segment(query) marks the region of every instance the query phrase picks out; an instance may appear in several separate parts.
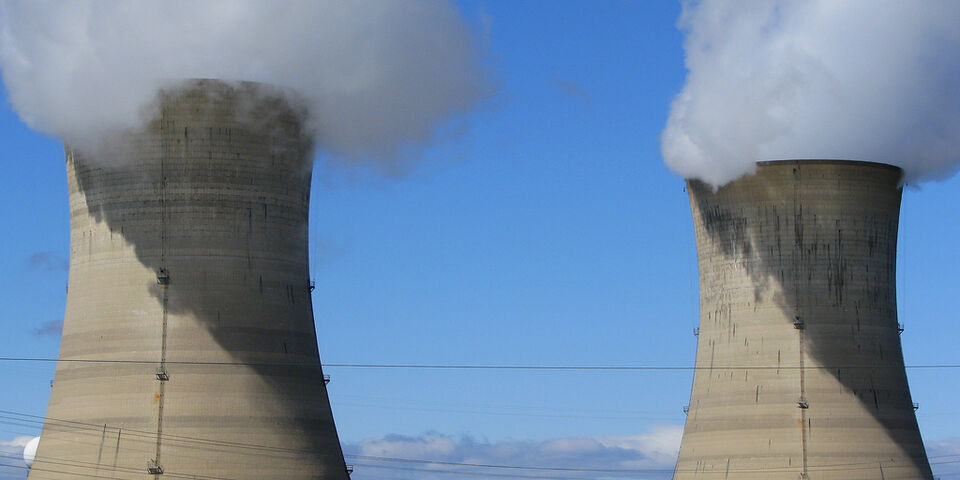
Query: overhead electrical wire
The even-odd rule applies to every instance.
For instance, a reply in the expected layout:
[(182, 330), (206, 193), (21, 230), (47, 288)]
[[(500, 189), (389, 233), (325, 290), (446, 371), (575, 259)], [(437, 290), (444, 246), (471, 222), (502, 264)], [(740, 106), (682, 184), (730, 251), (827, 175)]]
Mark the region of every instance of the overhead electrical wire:
[[(684, 365), (506, 365), (484, 364), (398, 364), (376, 363), (330, 363), (316, 364), (273, 362), (220, 362), (198, 361), (174, 361), (166, 360), (164, 364), (171, 365), (284, 367), (320, 368), (324, 367), (343, 368), (393, 369), (464, 370), (520, 370), (543, 371), (663, 371), (732, 370), (802, 370), (861, 369), (904, 368), (909, 369), (960, 369), (960, 364), (922, 364), (901, 366), (897, 365), (809, 365), (805, 366), (777, 365), (722, 365), (706, 366)], [(0, 362), (19, 362), (119, 364), (160, 365), (160, 360), (110, 359), (72, 359), (37, 357), (0, 357)]]
[[(533, 479), (556, 480), (567, 480), (589, 478), (580, 476), (546, 476), (542, 474), (535, 475), (512, 473), (469, 471), (463, 471), (423, 468), (411, 467), (404, 467), (385, 465), (359, 463), (355, 463), (354, 466), (382, 469), (419, 472), (438, 474), (505, 478)], [(672, 473), (672, 469), (667, 470), (663, 469), (655, 472), (642, 472), (645, 473), (655, 473), (661, 475)]]
[[(338, 368), (461, 370), (521, 370), (544, 371), (683, 371), (706, 370), (769, 370), (773, 369), (798, 370), (800, 366), (739, 366), (735, 365), (706, 367), (666, 365), (502, 365), (446, 364), (327, 363), (322, 366)], [(648, 473), (665, 474), (674, 470), (656, 469), (599, 469), (476, 464), (456, 462), (357, 455), (345, 455), (356, 460), (456, 467), (580, 473), (629, 474)], [(273, 454), (294, 453), (288, 449), (171, 435), (164, 434), (164, 438), (178, 443), (198, 445), (206, 449), (241, 448), (258, 450), (257, 454)], [(123, 359), (64, 359), (37, 357), (0, 357), (0, 362), (57, 362), (72, 363), (157, 365), (157, 361)], [(173, 365), (258, 366), (320, 368), (320, 364), (251, 362), (226, 362), (172, 361), (167, 363)], [(17, 426), (36, 428), (36, 423), (42, 423), (42, 417), (0, 410), (0, 414), (13, 415), (0, 417), (0, 423)], [(476, 472), (448, 471), (426, 468), (399, 467), (387, 465), (356, 464), (360, 466), (464, 475), (477, 474)], [(51, 426), (55, 429), (74, 428), (85, 428), (96, 434), (108, 426), (69, 422)], [(907, 369), (960, 369), (960, 364), (932, 364), (928, 365), (907, 365)], [(885, 368), (889, 365), (850, 365), (846, 366), (807, 366), (803, 369), (870, 368)], [(144, 442), (153, 441), (156, 433), (124, 429), (124, 433), (129, 437), (144, 437)], [(864, 462), (866, 466), (857, 468), (853, 464), (837, 468), (853, 470), (873, 467), (872, 463)], [(931, 462), (932, 465), (939, 464), (956, 463), (960, 461)], [(218, 478), (189, 475), (183, 478)], [(547, 477), (514, 476), (512, 478), (547, 478)], [(741, 471), (775, 471), (778, 469), (748, 470)], [(47, 418), (48, 422), (67, 422)], [(822, 465), (823, 471), (834, 469)], [(41, 420), (30, 420), (22, 417), (33, 417)], [(478, 474), (490, 476), (490, 472)], [(170, 471), (170, 477), (177, 477)], [(512, 476), (501, 474), (495, 476)]]
[[(31, 468), (23, 466), (6, 464), (5, 466), (27, 469), (39, 472), (59, 473), (90, 478), (129, 479), (142, 477), (144, 470), (132, 467), (106, 465), (102, 463), (86, 462), (46, 456), (41, 458), (44, 465), (35, 465)], [(237, 480), (229, 477), (217, 477), (164, 471), (164, 476), (196, 480)], [(62, 468), (95, 470), (93, 473), (57, 470), (49, 467), (45, 464), (50, 464)], [(9, 459), (20, 458), (14, 455), (0, 454), (0, 457)], [(108, 477), (98, 475), (101, 471), (114, 472)], [(117, 473), (134, 475), (134, 477), (117, 477)], [(36, 457), (35, 461), (40, 458)]]
[[(544, 366), (518, 365), (428, 365), (403, 364), (326, 364), (332, 366), (367, 368), (420, 368), (469, 369), (522, 369), (545, 370), (696, 370), (696, 367), (660, 366)], [(614, 474), (649, 473), (667, 473), (665, 469), (570, 469), (555, 467), (530, 467), (510, 465), (489, 465), (439, 461), (355, 455), (345, 455), (359, 460), (404, 463), (418, 463), (428, 465), (440, 465), (491, 469), (502, 468), (511, 469)], [(198, 442), (208, 447), (289, 450), (270, 447), (230, 442), (222, 442), (192, 437), (165, 436), (164, 437), (185, 443)], [(15, 416), (25, 416), (43, 419), (42, 417), (0, 410), (0, 413), (14, 415), (14, 418), (0, 416), (0, 423), (34, 428), (40, 421), (22, 419)], [(116, 360), (74, 359), (73, 362), (88, 363), (111, 363), (154, 364), (157, 362), (130, 360)], [(179, 362), (185, 364), (241, 366), (259, 365), (255, 363), (233, 362)], [(0, 361), (10, 361), (29, 362), (33, 361), (54, 362), (58, 359), (15, 357), (0, 357)], [(154, 440), (154, 433), (124, 429), (125, 435), (144, 436), (145, 442)], [(960, 368), (960, 365), (914, 365), (906, 368)], [(470, 473), (456, 471), (442, 472), (435, 469), (420, 469), (432, 473), (443, 473), (468, 475)], [(94, 431), (90, 433), (98, 433), (106, 426), (88, 424), (84, 426)], [(765, 367), (714, 367), (713, 370), (722, 369), (751, 369)], [(356, 464), (378, 468), (392, 468), (386, 465)], [(946, 462), (931, 462), (931, 465), (953, 463), (960, 463), (960, 460)], [(861, 468), (873, 468), (871, 464)], [(294, 364), (298, 366), (311, 366), (313, 365)], [(60, 422), (55, 419), (46, 419), (49, 421)], [(949, 455), (929, 458), (951, 457)], [(761, 471), (774, 471), (774, 469), (765, 469)], [(822, 368), (842, 368), (840, 367), (818, 367)], [(20, 420), (19, 424), (10, 420)], [(844, 466), (842, 469), (855, 469)], [(268, 365), (283, 366), (275, 363)], [(949, 474), (945, 476), (960, 475), (960, 474)], [(62, 424), (55, 428), (63, 428)], [(862, 366), (858, 368), (872, 368)]]
[[(574, 479), (587, 477), (559, 476), (547, 477), (504, 473), (504, 471), (527, 472), (550, 472), (555, 475), (564, 474), (600, 474), (617, 476), (643, 474), (665, 474), (675, 471), (671, 469), (657, 468), (644, 468), (622, 469), (534, 466), (476, 463), (366, 455), (355, 455), (347, 454), (345, 457), (363, 462), (381, 462), (385, 464), (356, 463), (353, 465), (374, 468), (470, 476), (483, 476), (515, 478)], [(164, 434), (164, 438), (177, 440), (192, 449), (208, 449), (219, 452), (223, 448), (241, 448), (253, 450), (258, 454), (284, 452), (295, 453), (299, 450), (233, 442), (226, 442), (192, 437)], [(82, 429), (93, 434), (99, 434), (103, 428), (119, 430), (115, 427), (78, 422), (66, 421), (47, 418), (48, 425), (58, 429)], [(876, 468), (876, 462), (859, 462), (853, 463), (814, 466), (809, 471), (852, 471)], [(0, 410), (0, 423), (3, 419), (20, 418), (26, 423), (41, 423), (43, 417), (29, 414)], [(796, 467), (733, 469), (729, 471), (760, 473), (766, 472), (789, 471)], [(151, 432), (143, 432), (132, 429), (121, 429), (129, 437), (143, 437), (145, 443), (152, 438)], [(449, 468), (454, 467), (501, 471), (502, 473), (434, 469), (424, 467), (431, 465)], [(195, 478), (209, 480), (225, 480), (220, 477), (197, 476), (184, 473), (170, 472), (172, 478)], [(960, 460), (931, 462), (931, 465), (957, 464)], [(389, 463), (413, 464), (421, 467), (385, 465)], [(96, 465), (88, 462), (65, 461), (77, 463), (83, 469), (83, 464)], [(956, 457), (960, 455), (944, 455), (930, 458), (945, 458)], [(98, 468), (112, 468), (100, 464)], [(130, 469), (137, 473), (141, 472), (136, 469)]]
[[(385, 401), (390, 405), (404, 405), (464, 408), (499, 409), (507, 411), (545, 411), (563, 413), (604, 414), (645, 415), (653, 415), (658, 416), (664, 414), (666, 410), (645, 410), (592, 407), (592, 408), (558, 406), (555, 402), (551, 406), (543, 404), (533, 405), (502, 404), (486, 402), (457, 402), (453, 403), (440, 401), (435, 398), (420, 398), (351, 394), (337, 394), (338, 405), (344, 404), (343, 399), (367, 402), (373, 402), (378, 405)], [(671, 413), (675, 410), (670, 408)]]
[(659, 420), (680, 418), (682, 414), (679, 408), (676, 413), (664, 413), (657, 416), (646, 415), (642, 416), (638, 415), (580, 415), (537, 413), (506, 412), (475, 410), (428, 407), (417, 407), (390, 405), (360, 404), (338, 401), (334, 403), (338, 409), (346, 407), (367, 408), (374, 408), (394, 410), (421, 411), (439, 413), (450, 413), (472, 415), (507, 416), (512, 417), (553, 418), (568, 418), (610, 420)]

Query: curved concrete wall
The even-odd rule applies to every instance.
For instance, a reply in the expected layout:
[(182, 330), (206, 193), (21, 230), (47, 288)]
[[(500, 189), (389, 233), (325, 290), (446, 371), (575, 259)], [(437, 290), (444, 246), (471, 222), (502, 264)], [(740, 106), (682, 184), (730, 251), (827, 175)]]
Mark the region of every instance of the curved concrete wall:
[[(254, 84), (227, 85), (216, 81), (191, 81), (181, 90), (162, 94), (159, 116), (142, 132), (131, 135), (108, 151), (116, 158), (86, 159), (67, 151), (71, 220), (70, 279), (60, 356), (38, 454), (29, 478), (154, 478), (161, 468), (164, 478), (299, 479), (347, 479), (347, 474), (320, 367), (309, 282), (307, 235), (312, 144), (302, 125), (303, 115), (278, 95)], [(105, 363), (70, 362), (77, 359), (101, 360)]]
[(876, 163), (833, 161), (788, 161), (759, 163), (756, 174), (739, 179), (717, 190), (694, 180), (688, 183), (698, 251), (701, 305), (696, 371), (675, 479), (798, 480), (932, 479), (916, 421), (902, 359), (896, 307), (895, 270), (901, 170)]

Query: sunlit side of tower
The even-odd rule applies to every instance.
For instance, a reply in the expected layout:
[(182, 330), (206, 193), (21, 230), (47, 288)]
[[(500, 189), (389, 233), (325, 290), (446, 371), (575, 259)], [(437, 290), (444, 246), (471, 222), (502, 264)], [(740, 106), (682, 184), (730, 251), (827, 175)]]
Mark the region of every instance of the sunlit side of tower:
[(902, 170), (888, 165), (862, 162), (809, 160), (759, 163), (755, 175), (746, 176), (716, 190), (698, 181), (688, 182), (698, 253), (701, 304), (695, 379), (674, 479), (787, 480), (855, 480), (932, 479), (931, 472), (920, 436), (905, 373), (897, 315), (895, 273)]
[(313, 142), (304, 127), (305, 114), (279, 92), (263, 85), (197, 80), (161, 94), (158, 116), (142, 131), (133, 133), (104, 151), (109, 158), (88, 158), (67, 149), (67, 163), (71, 216), (70, 279), (60, 356), (39, 448), (29, 478), (121, 478), (344, 479), (348, 478), (321, 371), (313, 318), (308, 267), (307, 229)]

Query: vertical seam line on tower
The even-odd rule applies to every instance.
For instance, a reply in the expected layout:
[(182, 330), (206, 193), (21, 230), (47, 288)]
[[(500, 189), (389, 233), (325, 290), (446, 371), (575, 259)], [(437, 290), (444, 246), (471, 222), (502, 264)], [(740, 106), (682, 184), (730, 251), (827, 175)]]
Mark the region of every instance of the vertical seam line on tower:
[[(160, 267), (157, 279), (161, 289), (161, 340), (160, 363), (157, 376), (159, 382), (158, 393), (158, 412), (155, 456), (152, 468), (148, 469), (148, 472), (155, 475), (162, 474), (161, 459), (163, 416), (165, 397), (165, 385), (168, 378), (166, 372), (167, 329), (168, 311), (168, 286), (169, 280), (165, 262), (166, 232), (166, 205), (165, 201), (166, 177), (164, 157), (169, 154), (170, 146), (166, 134), (166, 119), (163, 111), (161, 111), (161, 122), (160, 126), (161, 134), (160, 177), (160, 190), (159, 194), (160, 214)], [(162, 276), (166, 277), (165, 281), (160, 281)]]
[[(808, 460), (807, 447), (808, 438), (807, 419), (807, 411), (808, 405), (805, 393), (805, 320), (799, 316), (800, 301), (799, 294), (800, 284), (799, 269), (794, 264), (794, 286), (798, 291), (796, 302), (797, 315), (795, 324), (798, 335), (798, 340), (800, 411), (801, 447), (801, 468), (800, 479), (807, 479)], [(795, 238), (795, 252), (794, 262), (803, 261), (803, 216), (802, 205), (800, 195), (803, 177), (799, 165), (793, 170), (799, 174), (794, 185), (794, 232), (799, 238)]]
[(807, 443), (808, 439), (807, 418), (806, 409), (807, 411), (807, 402), (805, 394), (805, 359), (804, 328), (797, 329), (798, 334), (799, 352), (799, 374), (800, 400), (802, 404), (800, 409), (801, 443), (801, 479), (807, 478)]

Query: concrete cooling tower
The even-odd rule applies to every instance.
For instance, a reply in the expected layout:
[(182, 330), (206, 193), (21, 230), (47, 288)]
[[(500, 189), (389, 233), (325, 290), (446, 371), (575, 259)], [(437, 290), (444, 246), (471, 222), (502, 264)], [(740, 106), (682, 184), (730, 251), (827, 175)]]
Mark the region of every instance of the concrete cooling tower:
[(696, 373), (674, 480), (883, 480), (932, 478), (916, 420), (903, 363), (897, 315), (895, 275), (901, 170), (888, 165), (861, 162), (811, 161), (760, 162), (755, 175), (744, 177), (716, 190), (698, 181), (688, 182), (698, 253), (701, 302)]
[(307, 230), (313, 144), (303, 125), (305, 114), (276, 91), (263, 85), (197, 80), (160, 95), (159, 114), (144, 130), (129, 135), (102, 158), (88, 158), (67, 149), (71, 237), (69, 285), (60, 356), (39, 447), (29, 478), (33, 480), (57, 478), (348, 479), (348, 475), (333, 420), (319, 358), (313, 315), (308, 260)]

